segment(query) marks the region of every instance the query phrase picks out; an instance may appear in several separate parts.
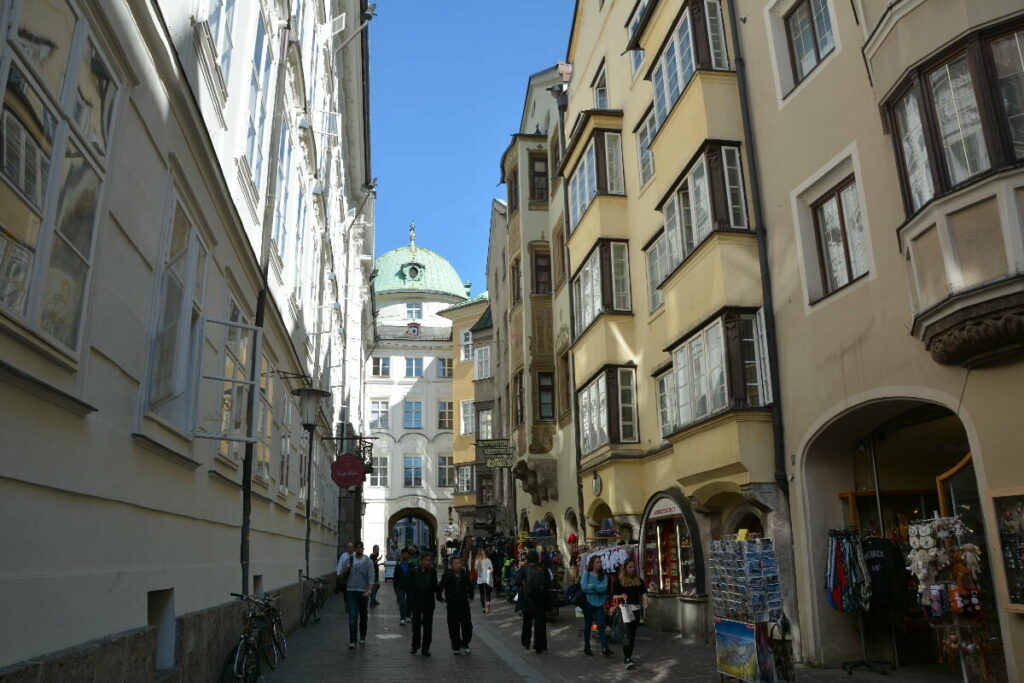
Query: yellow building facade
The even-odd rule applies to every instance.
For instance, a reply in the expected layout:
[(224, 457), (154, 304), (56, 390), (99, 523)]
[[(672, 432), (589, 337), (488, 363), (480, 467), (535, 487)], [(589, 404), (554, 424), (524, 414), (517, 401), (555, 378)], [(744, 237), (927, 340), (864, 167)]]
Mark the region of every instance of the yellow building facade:
[[(773, 537), (782, 548), (789, 545), (787, 504), (776, 483), (778, 455), (773, 445), (772, 394), (757, 238), (752, 226), (739, 95), (724, 7), (716, 0), (686, 3), (643, 1), (632, 3), (577, 2), (567, 57), (573, 71), (563, 107), (564, 151), (555, 168), (565, 195), (563, 233), (553, 233), (553, 244), (562, 245), (569, 303), (568, 330), (582, 510), (587, 538), (612, 534), (638, 545), (640, 569), (652, 590), (651, 624), (682, 631), (685, 638), (708, 641), (711, 622), (704, 558), (709, 541), (743, 529)], [(792, 558), (782, 558), (783, 582), (792, 586)]]

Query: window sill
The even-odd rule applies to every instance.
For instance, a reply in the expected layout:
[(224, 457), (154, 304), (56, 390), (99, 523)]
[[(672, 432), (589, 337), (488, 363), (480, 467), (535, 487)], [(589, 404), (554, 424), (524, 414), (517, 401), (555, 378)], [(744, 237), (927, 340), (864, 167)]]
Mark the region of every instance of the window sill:
[(228, 92), (223, 72), (220, 66), (215, 43), (207, 20), (199, 21), (193, 16), (191, 20), (193, 28), (196, 51), (199, 58), (199, 64), (204, 78), (216, 105), (214, 109), (220, 126), (226, 130), (226, 122), (224, 116), (224, 110), (228, 96)]
[(82, 417), (98, 410), (97, 408), (39, 378), (24, 372), (4, 361), (0, 360), (0, 378), (7, 384), (21, 388), (51, 403)]
[(1009, 164), (989, 169), (970, 178), (956, 185), (935, 194), (919, 208), (908, 215), (902, 223), (898, 225), (896, 229), (897, 235), (901, 236), (907, 226), (913, 222), (936, 204), (962, 191), (1000, 175), (1013, 172), (1024, 168), (1024, 159), (1019, 159)]
[(683, 257), (681, 261), (668, 273), (661, 283), (657, 285), (657, 289), (662, 289), (666, 284), (670, 280), (691, 260), (695, 258), (697, 254), (705, 250), (706, 245), (710, 244), (716, 235), (723, 234), (748, 235), (752, 237), (756, 237), (755, 233), (748, 229), (739, 229), (730, 228), (726, 229), (713, 229), (701, 242), (696, 245), (690, 253)]
[(19, 319), (11, 316), (4, 310), (0, 310), (0, 330), (6, 333), (14, 339), (45, 358), (71, 373), (77, 372), (79, 364), (79, 357), (75, 353), (67, 351), (58, 346), (41, 333), (34, 331)]
[[(781, 98), (783, 105), (787, 102), (788, 98), (796, 93), (818, 73), (820, 72), (819, 68), (833, 57), (838, 51), (834, 45), (833, 48), (816, 63), (809, 72), (800, 79), (796, 80), (795, 74), (793, 74), (794, 82), (791, 88)], [(788, 62), (790, 69), (792, 69), (792, 63)], [(787, 43), (787, 49), (792, 49)]]
[(196, 470), (201, 464), (199, 461), (195, 460), (184, 453), (169, 447), (142, 433), (132, 433), (133, 442), (142, 449), (159, 456), (190, 471)]
[(613, 310), (611, 311), (602, 311), (588, 324), (580, 334), (575, 337), (569, 347), (570, 349), (574, 349), (590, 331), (597, 326), (597, 323), (606, 317), (634, 317), (633, 311), (621, 311)]
[(771, 403), (763, 406), (739, 407), (726, 407), (688, 424), (676, 428), (667, 434), (662, 436), (663, 440), (669, 441), (673, 446), (680, 441), (694, 433), (701, 431), (705, 428), (717, 426), (717, 423), (724, 423), (734, 418), (739, 414), (752, 412), (765, 413), (771, 413)]
[(241, 490), (242, 488), (241, 484), (237, 482), (233, 479), (226, 476), (220, 472), (214, 469), (208, 469), (208, 477), (212, 480), (236, 490)]
[(530, 200), (528, 203), (528, 211), (547, 211), (549, 206), (549, 200)]
[(820, 304), (827, 301), (851, 288), (855, 285), (867, 279), (870, 274), (870, 270), (844, 284), (840, 287), (825, 294), (809, 302), (809, 307), (814, 308)]
[(250, 212), (252, 219), (258, 223), (259, 221), (258, 211), (259, 197), (259, 191), (253, 179), (253, 173), (245, 156), (235, 157), (237, 179), (245, 197), (246, 205)]

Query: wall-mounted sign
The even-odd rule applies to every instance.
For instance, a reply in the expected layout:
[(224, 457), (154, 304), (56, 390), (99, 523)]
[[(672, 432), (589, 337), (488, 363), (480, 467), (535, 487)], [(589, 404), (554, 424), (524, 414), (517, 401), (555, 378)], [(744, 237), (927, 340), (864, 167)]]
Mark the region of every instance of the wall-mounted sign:
[(678, 504), (670, 498), (662, 497), (655, 502), (647, 519), (657, 519), (681, 516), (682, 512)]
[(332, 464), (331, 469), (331, 475), (334, 482), (340, 487), (346, 489), (358, 485), (363, 482), (364, 474), (364, 466), (362, 460), (356, 456), (351, 454), (343, 454), (336, 459)]
[(475, 445), (480, 449), (480, 454), (489, 468), (510, 468), (514, 465), (515, 449), (509, 439), (491, 439), (477, 441)]

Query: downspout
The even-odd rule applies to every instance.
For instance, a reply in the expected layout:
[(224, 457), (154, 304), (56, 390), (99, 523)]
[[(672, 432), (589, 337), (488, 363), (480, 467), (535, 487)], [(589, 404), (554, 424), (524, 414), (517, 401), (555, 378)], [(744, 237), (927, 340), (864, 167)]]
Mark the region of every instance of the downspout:
[[(271, 233), (276, 203), (277, 177), (280, 160), (276, 152), (280, 144), (281, 130), (281, 119), (284, 101), (286, 52), (289, 38), (290, 26), (284, 25), (278, 33), (281, 48), (277, 67), (275, 96), (272, 111), (270, 148), (272, 152), (267, 167), (267, 185), (262, 226), (260, 261), (261, 287), (257, 297), (254, 326), (261, 330), (264, 325), (268, 293), (268, 278), (270, 255)], [(250, 441), (245, 444), (242, 477), (242, 516), (240, 554), (242, 577), (241, 593), (246, 596), (249, 592), (250, 546), (252, 479), (255, 444)], [(257, 386), (260, 379), (260, 358), (253, 356), (249, 379)], [(250, 391), (247, 400), (247, 415), (253, 415), (257, 391)], [(287, 16), (291, 17), (290, 2), (286, 2)]]
[[(577, 519), (582, 528), (576, 530), (577, 534), (586, 530), (586, 516), (584, 510), (583, 486), (579, 473), (582, 457), (579, 442), (578, 426), (576, 416), (576, 394), (574, 382), (574, 356), (570, 353), (569, 377), (565, 378), (570, 382), (571, 387), (570, 396), (570, 409), (572, 413), (572, 441), (574, 454), (578, 512)], [(566, 81), (559, 92), (551, 91), (556, 100), (559, 116), (559, 129), (560, 163), (566, 152), (565, 123), (568, 100), (567, 92), (569, 83)], [(567, 183), (563, 168), (561, 176), (563, 200), (563, 215), (566, 227), (568, 226), (569, 210)], [(573, 318), (572, 309), (573, 304), (572, 297), (568, 296), (570, 324)], [(568, 267), (563, 260), (563, 265), (566, 269), (565, 278), (569, 279)], [(567, 282), (567, 286), (571, 293), (571, 283)], [(564, 254), (559, 254), (558, 258), (563, 258)]]
[(735, 0), (727, 0), (728, 4), (731, 33), (734, 46), (737, 77), (746, 154), (750, 177), (750, 188), (757, 241), (767, 349), (772, 397), (773, 446), (775, 459), (774, 481), (785, 496), (789, 497), (789, 484), (786, 467), (780, 380), (773, 295), (771, 285), (766, 229), (761, 198), (761, 189), (755, 142), (750, 113), (750, 107), (744, 58), (738, 30)]

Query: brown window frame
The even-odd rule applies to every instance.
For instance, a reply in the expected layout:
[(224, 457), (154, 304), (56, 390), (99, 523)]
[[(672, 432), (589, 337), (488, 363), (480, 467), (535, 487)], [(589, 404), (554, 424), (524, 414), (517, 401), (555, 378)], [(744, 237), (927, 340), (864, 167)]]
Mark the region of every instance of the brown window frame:
[(558, 174), (558, 170), (561, 160), (561, 152), (560, 133), (557, 126), (553, 128), (548, 148), (549, 193), (550, 195), (550, 189), (555, 187), (557, 181), (560, 177)]
[[(529, 154), (529, 160), (530, 196), (529, 198), (531, 202), (545, 202), (549, 200), (548, 162), (546, 155), (542, 154)], [(537, 165), (542, 163), (543, 167), (538, 170)]]
[[(810, 0), (797, 0), (782, 17), (786, 35), (787, 47), (793, 80), (793, 89), (811, 75), (825, 59), (836, 50), (836, 30), (830, 13), (829, 19), (833, 34), (833, 44), (831, 49), (823, 55), (819, 52), (817, 33), (817, 29), (814, 23), (813, 8), (810, 7)], [(791, 28), (790, 20), (801, 5), (806, 5), (810, 18), (810, 25), (812, 33), (812, 41), (816, 59), (815, 65), (805, 74), (801, 77), (798, 72)], [(826, 2), (826, 11), (829, 6)]]
[(522, 299), (522, 276), (521, 259), (517, 258), (512, 261), (510, 268), (511, 282), (510, 288), (511, 292), (511, 305), (514, 306), (520, 303)]
[[(536, 419), (539, 421), (552, 421), (556, 418), (555, 387), (555, 372), (546, 371), (537, 373), (537, 390)], [(545, 405), (549, 407), (549, 412), (545, 414)], [(545, 393), (548, 393), (548, 400), (544, 401)]]
[(560, 416), (568, 413), (572, 406), (572, 399), (574, 392), (574, 388), (572, 385), (572, 378), (569, 354), (567, 350), (558, 357), (556, 371), (556, 388), (557, 412)]
[(514, 169), (509, 173), (507, 182), (508, 206), (508, 210), (510, 214), (518, 209), (519, 205), (519, 196), (518, 169)]
[[(552, 261), (550, 253), (546, 251), (537, 251), (533, 253), (533, 294), (538, 295), (550, 295), (553, 289), (552, 272)], [(541, 265), (542, 260), (546, 261), (546, 265)]]
[[(640, 418), (639, 408), (640, 378), (636, 365), (624, 364), (606, 364), (583, 382), (573, 395), (576, 405), (577, 417), (580, 413), (579, 404), (580, 394), (588, 389), (592, 383), (604, 375), (605, 381), (606, 415), (608, 434), (608, 442), (588, 451), (583, 451), (583, 434), (578, 430), (578, 443), (580, 451), (584, 456), (606, 446), (613, 445), (635, 446), (641, 443)], [(619, 374), (622, 369), (633, 373), (634, 407), (636, 422), (634, 426), (635, 437), (624, 442), (621, 437), (622, 411)]]
[[(855, 174), (850, 174), (819, 197), (809, 206), (812, 216), (822, 289), (823, 294), (819, 300), (825, 298), (846, 287), (868, 274), (867, 272), (855, 277), (853, 275), (849, 236), (846, 227), (845, 215), (839, 193), (856, 183)], [(844, 249), (844, 258), (847, 279), (846, 283), (834, 289), (829, 288), (826, 266), (826, 261), (822, 239), (818, 212), (821, 207), (833, 199), (837, 202), (841, 236)]]
[[(997, 83), (992, 45), (997, 40), (1024, 29), (1024, 22), (1019, 16), (999, 25), (970, 33), (909, 69), (902, 80), (881, 106), (884, 125), (891, 138), (906, 216), (908, 220), (941, 197), (969, 186), (1003, 169), (1024, 165), (1024, 158), (1016, 158), (1007, 118)], [(929, 73), (965, 54), (979, 116), (979, 122), (990, 166), (955, 184), (951, 180), (942, 145), (935, 105), (928, 79)], [(906, 163), (898, 133), (897, 105), (911, 90), (916, 90), (919, 103), (924, 140), (933, 187), (932, 196), (914, 209)]]
[[(437, 419), (437, 429), (442, 430), (454, 430), (454, 401), (444, 401), (440, 400), (436, 402), (439, 404)], [(441, 410), (439, 405), (443, 403), (448, 406), (446, 410)], [(445, 415), (445, 412), (447, 412), (447, 425), (446, 427), (444, 419)]]
[(514, 427), (522, 426), (525, 422), (525, 395), (524, 372), (520, 370), (513, 375), (513, 408), (514, 406), (513, 421)]

